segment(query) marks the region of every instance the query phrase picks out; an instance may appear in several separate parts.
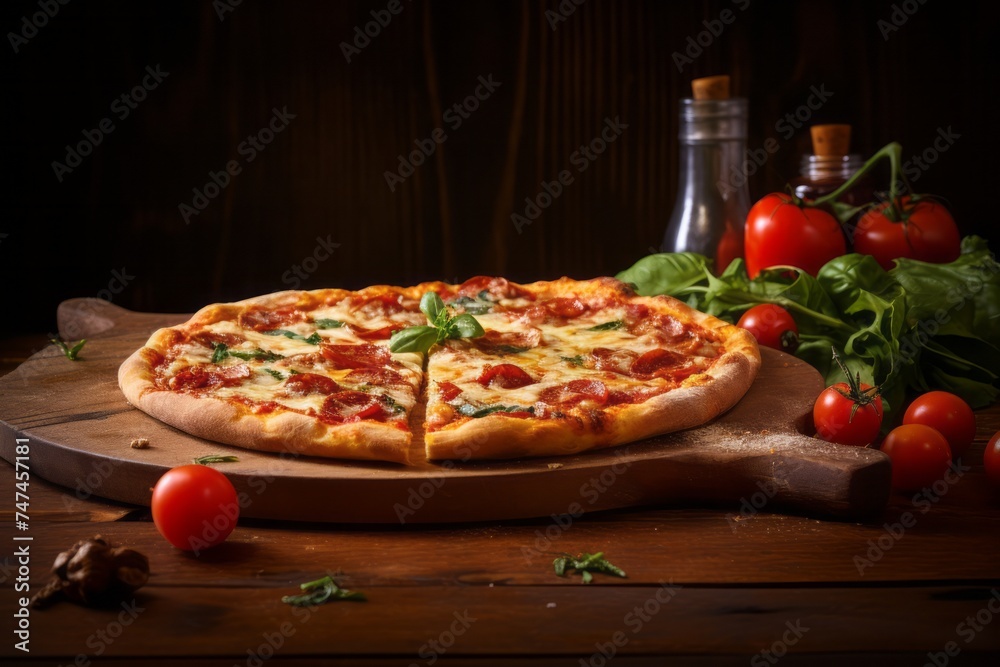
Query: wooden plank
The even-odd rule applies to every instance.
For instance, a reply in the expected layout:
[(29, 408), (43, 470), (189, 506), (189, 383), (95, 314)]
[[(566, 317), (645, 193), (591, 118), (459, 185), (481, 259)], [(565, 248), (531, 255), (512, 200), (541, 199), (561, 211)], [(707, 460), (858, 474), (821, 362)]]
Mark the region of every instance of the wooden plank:
[[(72, 489), (57, 486), (39, 478), (31, 478), (28, 487), (28, 494), (30, 498), (30, 516), (32, 521), (57, 522), (105, 522), (114, 521), (137, 511), (135, 506), (105, 500), (88, 493), (85, 478), (81, 478), (80, 483)], [(15, 489), (16, 478), (14, 467), (5, 462), (0, 465), (0, 489)], [(14, 522), (16, 508), (11, 504), (0, 505), (0, 522)]]
[(947, 496), (897, 539), (883, 525), (898, 522), (898, 516), (868, 525), (822, 522), (805, 518), (762, 513), (744, 522), (734, 523), (730, 514), (698, 510), (618, 511), (586, 516), (561, 529), (554, 521), (529, 521), (451, 526), (396, 527), (300, 524), (285, 528), (244, 520), (224, 544), (195, 558), (170, 546), (148, 521), (45, 525), (33, 531), (35, 564), (47, 568), (58, 553), (78, 540), (99, 532), (114, 543), (136, 548), (150, 557), (155, 580), (175, 585), (220, 587), (275, 586), (310, 580), (319, 568), (344, 569), (358, 586), (451, 585), (549, 585), (561, 583), (552, 572), (551, 561), (557, 554), (602, 551), (629, 573), (628, 585), (656, 584), (667, 572), (678, 583), (708, 585), (874, 584), (921, 581), (975, 582), (1000, 579), (996, 555), (1000, 525), (1000, 512), (966, 512)]
[[(291, 608), (279, 599), (290, 587), (221, 588), (150, 585), (123, 609), (97, 610), (62, 604), (31, 615), (33, 657), (71, 657), (102, 644), (100, 632), (119, 635), (103, 645), (108, 657), (149, 656), (216, 656), (238, 661), (269, 656), (277, 645), (280, 656), (396, 656), (426, 664), (439, 644), (449, 656), (599, 656), (602, 652), (629, 655), (755, 654), (768, 649), (800, 655), (828, 652), (938, 652), (952, 641), (969, 652), (1000, 651), (1000, 634), (986, 620), (996, 615), (987, 606), (1000, 595), (995, 586), (876, 588), (853, 589), (807, 588), (785, 589), (679, 587), (668, 582), (658, 586), (582, 585), (570, 582), (544, 587), (435, 586), (370, 588), (367, 603), (334, 602), (312, 610)], [(978, 616), (981, 630), (975, 633), (966, 618)], [(11, 643), (5, 642), (0, 652), (12, 656)]]
[[(576, 505), (589, 511), (670, 502), (733, 503), (768, 488), (771, 509), (850, 518), (869, 515), (883, 508), (888, 494), (889, 462), (881, 452), (831, 445), (799, 434), (821, 385), (820, 376), (804, 362), (765, 348), (764, 365), (752, 389), (736, 407), (706, 426), (621, 447), (567, 457), (496, 462), (457, 463), (450, 467), (426, 462), (409, 467), (278, 455), (235, 449), (189, 436), (130, 407), (117, 387), (116, 374), (121, 361), (144, 342), (152, 329), (184, 316), (136, 315), (95, 298), (66, 301), (60, 308), (60, 327), (70, 334), (91, 336), (82, 361), (70, 363), (53, 348), (39, 353), (0, 382), (0, 416), (6, 426), (0, 442), (0, 455), (11, 461), (13, 437), (30, 437), (34, 473), (56, 483), (72, 487), (82, 471), (96, 480), (87, 490), (124, 502), (148, 505), (151, 487), (164, 471), (201, 455), (226, 450), (238, 454), (241, 460), (224, 468), (236, 487), (250, 499), (243, 511), (247, 516), (330, 521), (405, 523), (523, 518), (563, 512)], [(127, 447), (134, 437), (147, 437), (153, 446), (145, 451)]]

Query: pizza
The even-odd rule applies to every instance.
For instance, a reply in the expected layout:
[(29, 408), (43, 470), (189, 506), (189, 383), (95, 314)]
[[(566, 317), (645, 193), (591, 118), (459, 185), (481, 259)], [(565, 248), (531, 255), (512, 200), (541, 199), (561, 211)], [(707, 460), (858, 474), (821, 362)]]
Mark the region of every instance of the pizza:
[[(281, 292), (233, 303), (206, 306), (181, 325), (160, 329), (119, 368), (119, 385), (130, 403), (157, 419), (196, 436), (246, 448), (339, 458), (413, 463), (418, 460), (487, 459), (564, 455), (623, 444), (705, 423), (732, 407), (749, 389), (760, 366), (759, 350), (751, 334), (666, 296), (643, 297), (616, 279), (560, 280), (521, 284), (494, 277), (475, 277), (460, 285), (433, 282), (410, 287), (375, 286), (356, 291), (329, 289)], [(430, 294), (440, 306), (439, 322), (464, 320), (469, 330), (438, 336), (420, 302)], [(425, 351), (394, 351), (410, 332), (430, 338)]]

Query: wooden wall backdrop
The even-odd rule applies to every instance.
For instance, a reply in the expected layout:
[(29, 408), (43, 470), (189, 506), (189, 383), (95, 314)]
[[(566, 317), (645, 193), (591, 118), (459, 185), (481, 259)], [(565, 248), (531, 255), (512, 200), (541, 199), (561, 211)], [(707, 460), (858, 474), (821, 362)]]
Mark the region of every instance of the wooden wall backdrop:
[[(750, 179), (751, 197), (779, 188), (797, 172), (798, 155), (809, 145), (805, 129), (786, 140), (775, 124), (808, 100), (813, 85), (834, 93), (809, 122), (849, 121), (856, 127), (856, 148), (867, 153), (895, 138), (913, 153), (931, 146), (941, 127), (961, 135), (919, 179), (919, 188), (948, 196), (963, 231), (993, 234), (997, 141), (992, 111), (998, 74), (995, 3), (904, 3), (917, 11), (885, 41), (877, 21), (892, 19), (893, 3), (867, 0), (658, 2), (586, 0), (552, 27), (560, 2), (401, 0), (402, 10), (347, 64), (340, 46), (386, 2), (243, 2), (219, 18), (218, 2), (70, 3), (15, 52), (5, 46), (3, 156), (5, 167), (0, 269), (5, 294), (4, 333), (52, 329), (55, 304), (66, 297), (103, 295), (130, 309), (173, 312), (290, 287), (292, 267), (315, 253), (318, 237), (339, 245), (300, 286), (358, 286), (499, 273), (518, 280), (613, 274), (658, 245), (673, 204), (677, 177), (676, 107), (693, 77), (730, 72), (737, 92), (751, 99), (749, 148), (758, 150), (769, 136), (781, 147)], [(439, 126), (449, 138), (392, 193), (383, 174)], [(58, 183), (51, 165), (106, 116), (116, 129)], [(510, 218), (566, 168), (575, 180), (520, 234)], [(234, 158), (243, 169), (188, 225), (178, 209)], [(158, 64), (169, 74), (125, 120), (113, 115), (110, 104)], [(629, 127), (581, 174), (570, 160), (575, 150), (599, 135), (606, 119), (618, 119)], [(237, 151), (241, 142), (267, 125), (276, 107), (296, 116), (250, 164)], [(726, 9), (736, 18), (680, 72), (671, 59)], [(473, 93), (482, 75), (501, 85), (454, 131), (442, 117), (449, 107)], [(4, 3), (3, 31), (22, 30), (22, 18), (39, 11), (35, 1)]]

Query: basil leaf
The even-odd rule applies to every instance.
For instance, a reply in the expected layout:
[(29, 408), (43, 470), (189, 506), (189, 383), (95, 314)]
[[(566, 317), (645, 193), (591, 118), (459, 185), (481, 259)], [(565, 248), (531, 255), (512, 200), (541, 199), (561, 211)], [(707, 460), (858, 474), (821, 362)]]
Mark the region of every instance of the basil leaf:
[(577, 355), (572, 357), (560, 356), (560, 359), (574, 366), (584, 366), (584, 359), (582, 355)]
[(224, 359), (229, 356), (228, 351), (228, 346), (222, 342), (217, 343), (213, 342), (212, 344), (214, 352), (211, 359), (211, 363), (218, 364)]
[(282, 596), (281, 602), (295, 606), (315, 606), (334, 599), (353, 601), (367, 601), (366, 596), (362, 593), (340, 588), (330, 575), (318, 580), (301, 584), (300, 589), (306, 592), (304, 594), (292, 596)]
[(685, 295), (688, 288), (700, 285), (711, 272), (711, 264), (706, 257), (692, 253), (659, 253), (642, 258), (631, 267), (616, 275), (617, 279), (635, 285), (637, 293), (643, 296), (666, 294), (680, 298)]
[(602, 551), (593, 554), (583, 553), (575, 557), (569, 554), (563, 554), (553, 560), (554, 571), (558, 577), (566, 576), (568, 572), (575, 571), (581, 573), (582, 584), (590, 584), (593, 578), (592, 572), (600, 572), (624, 578), (628, 577), (625, 572), (605, 559)]
[(456, 409), (461, 415), (473, 418), (480, 418), (498, 412), (505, 412), (509, 413), (516, 412), (525, 412), (534, 414), (534, 407), (496, 405), (478, 408), (470, 404), (463, 404)]
[(250, 351), (241, 351), (227, 350), (228, 355), (234, 357), (244, 360), (255, 360), (269, 362), (279, 360), (284, 358), (284, 356), (273, 352), (267, 351), (258, 348)]
[(449, 337), (474, 338), (483, 336), (485, 332), (479, 322), (471, 314), (463, 314), (457, 316), (450, 321), (450, 325), (458, 335), (456, 336), (449, 335)]
[(78, 355), (88, 340), (83, 339), (78, 342), (71, 348), (64, 342), (60, 339), (50, 339), (50, 342), (58, 347), (67, 358), (72, 361), (78, 361)]
[(261, 369), (276, 379), (280, 381), (285, 379), (285, 376), (277, 370), (270, 368)]
[(467, 313), (474, 315), (486, 314), (492, 310), (494, 303), (490, 298), (489, 292), (482, 290), (477, 297), (462, 296), (452, 301), (451, 306), (460, 307)]
[(395, 332), (390, 337), (390, 344), (389, 348), (391, 352), (419, 352), (426, 353), (434, 344), (438, 342), (439, 330), (431, 325), (409, 327)]
[(307, 337), (305, 337), (292, 331), (281, 329), (276, 329), (274, 330), (261, 331), (262, 334), (272, 336), (283, 336), (287, 338), (313, 344), (318, 344), (324, 340), (317, 332)]
[(529, 347), (524, 347), (508, 345), (499, 345), (494, 348), (494, 351), (503, 354), (520, 354), (532, 348)]
[(447, 312), (444, 304), (439, 295), (435, 292), (426, 292), (422, 297), (420, 303), (420, 309), (432, 324), (439, 325), (442, 314), (447, 318)]
[(593, 332), (601, 331), (616, 330), (621, 328), (624, 324), (624, 322), (620, 320), (614, 320), (616, 321), (611, 321), (594, 326), (587, 329), (589, 331), (595, 331)]
[(333, 319), (322, 318), (314, 320), (315, 326), (320, 329), (328, 329), (339, 328), (343, 327), (345, 323), (341, 321)]
[(380, 398), (384, 405), (389, 410), (391, 414), (400, 414), (405, 412), (404, 406), (400, 404), (387, 394), (383, 394)]

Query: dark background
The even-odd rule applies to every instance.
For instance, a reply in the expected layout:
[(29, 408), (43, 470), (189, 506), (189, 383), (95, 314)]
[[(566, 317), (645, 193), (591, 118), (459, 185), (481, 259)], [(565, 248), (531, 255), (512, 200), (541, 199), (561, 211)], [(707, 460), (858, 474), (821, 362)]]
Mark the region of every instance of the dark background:
[[(791, 2), (739, 1), (644, 2), (588, 0), (552, 29), (545, 11), (558, 11), (558, 3), (401, 0), (403, 10), (347, 64), (339, 46), (388, 2), (243, 2), (219, 18), (219, 2), (103, 3), (70, 1), (14, 54), (7, 36), (3, 45), (3, 196), (0, 245), (4, 335), (54, 330), (55, 305), (69, 297), (102, 295), (131, 310), (172, 312), (292, 287), (290, 270), (317, 249), (317, 236), (340, 244), (300, 287), (393, 285), (495, 272), (519, 281), (614, 274), (659, 245), (676, 193), (676, 107), (694, 77), (730, 72), (736, 93), (750, 98), (750, 149), (775, 136), (781, 147), (750, 180), (751, 199), (780, 188), (797, 173), (799, 156), (809, 148), (807, 128), (785, 141), (774, 124), (805, 102), (812, 86), (823, 86), (834, 95), (809, 121), (853, 123), (855, 149), (866, 154), (895, 139), (908, 157), (931, 146), (941, 127), (961, 136), (921, 177), (916, 190), (947, 196), (962, 232), (996, 236), (990, 202), (996, 188), (997, 9), (990, 2), (898, 2), (914, 13), (885, 40), (877, 22), (891, 20), (894, 3), (866, 0)], [(393, 193), (383, 175), (437, 127), (444, 127), (448, 140)], [(564, 168), (576, 180), (520, 235), (510, 217)], [(616, 116), (629, 127), (583, 174), (572, 169), (570, 155)], [(116, 129), (60, 183), (51, 165), (108, 116)], [(242, 172), (187, 225), (178, 209), (234, 158), (242, 163)], [(680, 73), (671, 58), (728, 7), (737, 18)], [(441, 115), (490, 75), (502, 85), (455, 131)], [(276, 106), (296, 116), (250, 164), (238, 152), (238, 144), (267, 125)], [(149, 65), (170, 73), (123, 121), (110, 108), (115, 99), (141, 82)], [(4, 2), (1, 25), (5, 33), (22, 31), (22, 18), (40, 11), (36, 2)], [(117, 294), (107, 291), (117, 270), (128, 283)]]

